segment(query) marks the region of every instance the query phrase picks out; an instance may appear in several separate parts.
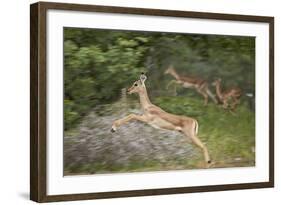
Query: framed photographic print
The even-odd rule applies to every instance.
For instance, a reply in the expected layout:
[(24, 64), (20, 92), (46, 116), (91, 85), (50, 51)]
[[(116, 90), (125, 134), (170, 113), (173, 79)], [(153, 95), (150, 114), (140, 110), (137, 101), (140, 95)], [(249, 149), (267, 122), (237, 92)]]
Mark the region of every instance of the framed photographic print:
[(31, 5), (30, 32), (31, 91), (30, 186), (30, 200), (44, 202), (168, 194), (273, 187), (274, 181), (274, 23), (273, 17), (164, 10), (40, 2)]

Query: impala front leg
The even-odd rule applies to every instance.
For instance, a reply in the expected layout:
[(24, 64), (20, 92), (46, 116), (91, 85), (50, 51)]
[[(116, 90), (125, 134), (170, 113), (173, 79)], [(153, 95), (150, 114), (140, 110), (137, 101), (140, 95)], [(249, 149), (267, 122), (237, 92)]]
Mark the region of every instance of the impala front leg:
[(169, 89), (170, 86), (174, 84), (175, 85), (176, 85), (181, 83), (175, 80), (172, 80), (167, 84), (166, 89)]
[(115, 132), (119, 126), (120, 127), (122, 125), (127, 123), (132, 120), (137, 120), (142, 122), (146, 122), (147, 121), (144, 115), (141, 115), (131, 114), (121, 119), (114, 121), (111, 129), (111, 132)]

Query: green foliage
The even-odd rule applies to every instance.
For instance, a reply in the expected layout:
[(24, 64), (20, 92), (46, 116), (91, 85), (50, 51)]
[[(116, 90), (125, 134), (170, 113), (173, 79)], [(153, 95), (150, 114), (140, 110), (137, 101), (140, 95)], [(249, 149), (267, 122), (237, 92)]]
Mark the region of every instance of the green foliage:
[(92, 107), (105, 102), (116, 100), (120, 93), (120, 90), (136, 79), (138, 77), (140, 70), (144, 70), (141, 63), (144, 57), (147, 47), (141, 44), (147, 42), (147, 38), (140, 36), (133, 37), (129, 34), (126, 35), (121, 32), (113, 33), (113, 35), (108, 35), (108, 32), (85, 29), (78, 29), (66, 28), (64, 39), (64, 88), (65, 110), (64, 121), (66, 130), (75, 125)]
[[(148, 77), (146, 83), (151, 101), (168, 112), (180, 115), (185, 115), (197, 119), (199, 123), (199, 136), (209, 149), (212, 159), (216, 162), (215, 167), (249, 166), (255, 164), (255, 125), (254, 100), (243, 96), (235, 114), (225, 110), (221, 107), (210, 102), (208, 106), (204, 106), (202, 97), (192, 89), (187, 89), (177, 86), (177, 96), (172, 96), (172, 84), (168, 90), (167, 86), (173, 78), (163, 74), (169, 65), (173, 64), (178, 73), (182, 75), (195, 76), (205, 79), (210, 83), (217, 78), (221, 78), (223, 89), (234, 86), (240, 87), (244, 93), (255, 93), (255, 39), (251, 37), (188, 34), (130, 31), (119, 31), (96, 29), (64, 28), (64, 127), (67, 135), (79, 129), (74, 128), (82, 121), (88, 121), (84, 118), (94, 109), (99, 121), (104, 110), (103, 105), (119, 116), (121, 108), (113, 105), (124, 103), (119, 101), (122, 88), (127, 88), (138, 79), (141, 72), (146, 72)], [(144, 161), (132, 158), (131, 163), (125, 165), (112, 162), (104, 163), (99, 161), (92, 164), (88, 162), (70, 163), (72, 165), (66, 167), (65, 171), (71, 173), (96, 173), (157, 170), (198, 168), (198, 163), (203, 161), (200, 151), (194, 157), (186, 159), (176, 158), (165, 158), (164, 162), (150, 160)], [(108, 155), (113, 155), (109, 147), (104, 147)], [(209, 86), (213, 93), (215, 88)], [(129, 98), (137, 100), (136, 96)], [(111, 122), (106, 126), (110, 128)]]
[(180, 74), (187, 74), (204, 78), (211, 81), (218, 77), (223, 78), (223, 86), (238, 86), (242, 88), (244, 92), (249, 92), (254, 93), (255, 81), (254, 83), (255, 43), (254, 37), (243, 37), (168, 33), (146, 32), (117, 31), (96, 29), (64, 28), (64, 34), (64, 114), (65, 130), (75, 126), (89, 110), (100, 104), (111, 103), (117, 100), (120, 94), (120, 89), (129, 87), (134, 81), (138, 79), (140, 73), (146, 71), (149, 79), (147, 83), (150, 88), (152, 97), (157, 97), (160, 93), (165, 95), (165, 87), (172, 77), (163, 75), (163, 74), (168, 65), (172, 63)]

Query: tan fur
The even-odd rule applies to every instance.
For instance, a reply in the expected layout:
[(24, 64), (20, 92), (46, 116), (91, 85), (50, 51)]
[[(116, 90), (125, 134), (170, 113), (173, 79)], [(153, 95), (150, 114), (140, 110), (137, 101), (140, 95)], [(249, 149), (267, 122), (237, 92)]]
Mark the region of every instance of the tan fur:
[(226, 109), (230, 104), (232, 110), (235, 110), (236, 106), (239, 104), (239, 100), (242, 94), (242, 92), (240, 88), (234, 87), (224, 91), (222, 91), (221, 84), (221, 79), (218, 79), (214, 81), (213, 84), (216, 88), (216, 92), (217, 96), (221, 103), (223, 103), (223, 107)]
[(166, 71), (165, 70), (164, 74), (169, 74), (173, 76), (176, 80), (177, 83), (181, 85), (185, 88), (191, 88), (195, 89), (198, 93), (204, 97), (204, 105), (207, 105), (208, 103), (208, 99), (210, 96), (212, 100), (216, 103), (217, 103), (217, 100), (209, 89), (209, 86), (207, 81), (201, 78), (188, 76), (180, 76), (176, 71), (172, 65), (170, 65)]
[(199, 147), (202, 151), (206, 162), (210, 163), (210, 158), (206, 147), (197, 136), (198, 128), (198, 123), (195, 119), (185, 116), (176, 115), (168, 113), (150, 102), (144, 82), (146, 78), (141, 78), (137, 81), (128, 89), (128, 94), (136, 93), (139, 95), (141, 106), (143, 110), (143, 114), (139, 115), (131, 114), (121, 119), (115, 121), (112, 126), (112, 131), (116, 131), (117, 128), (123, 124), (125, 124), (132, 120), (137, 120), (146, 123), (155, 128), (160, 129), (173, 130), (182, 132), (185, 136), (191, 139), (193, 143)]

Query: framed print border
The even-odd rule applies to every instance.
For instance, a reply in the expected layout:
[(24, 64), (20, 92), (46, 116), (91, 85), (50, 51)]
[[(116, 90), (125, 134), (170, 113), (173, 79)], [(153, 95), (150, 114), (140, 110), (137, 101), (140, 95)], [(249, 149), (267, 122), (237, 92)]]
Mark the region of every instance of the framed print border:
[[(121, 197), (144, 196), (150, 195), (173, 194), (196, 192), (203, 192), (229, 190), (259, 188), (274, 187), (274, 17), (227, 14), (210, 13), (182, 11), (119, 7), (74, 4), (39, 2), (30, 6), (30, 101), (30, 199), (39, 202), (47, 202), (73, 200), (80, 200)], [(48, 195), (47, 192), (47, 102), (47, 23), (47, 10), (57, 10), (95, 12), (113, 13), (122, 14), (130, 14), (165, 17), (176, 17), (206, 19), (223, 20), (250, 22), (260, 22), (269, 24), (269, 168), (269, 181), (265, 182), (213, 185), (184, 187), (151, 189), (89, 193), (81, 193), (57, 195)]]

